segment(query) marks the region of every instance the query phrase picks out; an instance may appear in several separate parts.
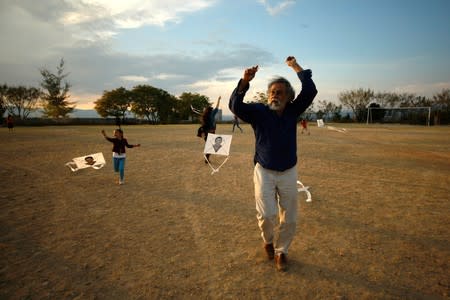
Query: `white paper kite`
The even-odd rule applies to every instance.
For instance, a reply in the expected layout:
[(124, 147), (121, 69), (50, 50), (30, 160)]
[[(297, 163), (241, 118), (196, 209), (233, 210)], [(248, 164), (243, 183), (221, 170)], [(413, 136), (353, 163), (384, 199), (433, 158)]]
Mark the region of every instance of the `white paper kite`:
[(317, 119), (317, 124), (319, 128), (325, 127), (324, 126), (324, 124), (323, 119)]
[[(309, 190), (309, 187), (307, 186), (305, 187), (301, 181), (297, 180), (297, 190), (300, 194), (300, 192), (305, 192), (307, 196), (306, 202), (312, 202), (311, 192), (310, 194)], [(279, 196), (277, 193), (277, 197), (279, 200)]]
[(339, 128), (331, 126), (327, 126), (327, 129), (343, 133), (345, 133), (348, 131), (344, 128)]
[(71, 169), (71, 171), (75, 172), (81, 169), (89, 168), (100, 169), (106, 164), (103, 154), (101, 152), (99, 153), (91, 154), (79, 157), (73, 158), (71, 162), (66, 163), (65, 165)]
[[(204, 151), (204, 155), (205, 159), (211, 168), (213, 174), (219, 171), (220, 167), (227, 161), (229, 157), (229, 153), (232, 139), (232, 135), (222, 135), (209, 133), (205, 144)], [(216, 155), (227, 156), (225, 160), (215, 169), (207, 158), (205, 154)]]
[(194, 112), (196, 114), (201, 115), (202, 113), (202, 111), (195, 108), (191, 105), (190, 107), (191, 107), (192, 112)]
[(325, 125), (323, 119), (317, 119), (317, 126), (320, 128), (327, 128), (329, 130), (337, 131), (342, 133), (346, 133), (348, 131), (344, 128), (339, 128), (327, 125)]
[(305, 187), (301, 181), (297, 180), (297, 191), (300, 192), (305, 192), (307, 196), (306, 202), (312, 202), (311, 192), (310, 194), (309, 190), (309, 187), (307, 186)]

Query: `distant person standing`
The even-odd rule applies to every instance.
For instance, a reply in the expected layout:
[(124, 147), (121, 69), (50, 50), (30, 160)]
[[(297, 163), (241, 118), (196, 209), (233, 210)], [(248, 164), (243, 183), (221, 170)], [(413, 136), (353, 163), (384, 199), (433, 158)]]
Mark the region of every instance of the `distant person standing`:
[(115, 121), (116, 126), (120, 129), (121, 129), (121, 121), (119, 116), (116, 116)]
[(234, 132), (235, 128), (236, 127), (240, 129), (240, 130), (242, 134), (243, 130), (240, 126), (239, 118), (235, 115), (234, 114), (233, 121), (233, 127), (232, 132)]
[(7, 120), (6, 121), (9, 132), (13, 132), (14, 128), (14, 122), (13, 118), (11, 114), (8, 114)]
[(110, 141), (113, 145), (113, 163), (114, 171), (119, 174), (119, 179), (118, 183), (121, 185), (124, 184), (124, 172), (126, 155), (126, 151), (125, 147), (129, 148), (140, 147), (140, 144), (136, 144), (132, 145), (128, 144), (127, 140), (123, 136), (123, 131), (120, 129), (115, 129), (113, 135), (114, 133), (114, 139), (107, 136), (104, 130), (101, 131), (106, 140)]
[(302, 134), (303, 134), (305, 130), (308, 134), (309, 136), (310, 134), (309, 130), (307, 126), (308, 126), (307, 121), (306, 119), (302, 119), (300, 123), (302, 127), (301, 135)]

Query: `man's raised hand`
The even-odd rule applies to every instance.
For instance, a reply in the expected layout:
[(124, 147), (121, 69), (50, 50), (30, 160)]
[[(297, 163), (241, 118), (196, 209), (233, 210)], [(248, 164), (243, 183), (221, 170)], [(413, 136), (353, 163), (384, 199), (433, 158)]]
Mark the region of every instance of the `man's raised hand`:
[(296, 58), (293, 56), (288, 56), (286, 59), (286, 64), (291, 67), (297, 72), (301, 72), (303, 70), (301, 66), (297, 63)]
[(250, 68), (249, 68), (244, 71), (244, 74), (242, 79), (247, 82), (249, 82), (254, 78), (256, 73), (258, 70), (258, 65), (255, 66)]
[(288, 66), (292, 67), (296, 62), (296, 60), (294, 56), (289, 56), (286, 58), (286, 62)]

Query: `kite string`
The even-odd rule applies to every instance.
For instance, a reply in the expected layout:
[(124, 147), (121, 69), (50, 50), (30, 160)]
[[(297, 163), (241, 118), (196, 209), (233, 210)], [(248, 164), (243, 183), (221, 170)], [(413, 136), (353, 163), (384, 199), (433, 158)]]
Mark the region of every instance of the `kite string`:
[(230, 157), (226, 157), (226, 159), (215, 169), (210, 162), (209, 159), (208, 160), (205, 154), (204, 156), (205, 160), (209, 163), (208, 164), (212, 170), (211, 175), (213, 175), (215, 173), (219, 172), (219, 170), (226, 162), (229, 158)]

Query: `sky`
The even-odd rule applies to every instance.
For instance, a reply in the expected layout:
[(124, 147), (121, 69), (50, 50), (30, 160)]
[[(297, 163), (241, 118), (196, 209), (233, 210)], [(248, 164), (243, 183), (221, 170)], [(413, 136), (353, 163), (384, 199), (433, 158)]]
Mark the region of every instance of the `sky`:
[(266, 91), (268, 81), (275, 76), (282, 76), (290, 80), (298, 93), (302, 88), (293, 70), (284, 63), (287, 56), (294, 56), (304, 69), (311, 69), (318, 91), (315, 102), (321, 100), (339, 104), (339, 93), (360, 88), (383, 92), (413, 93), (419, 96), (430, 97), (450, 87), (450, 0), (442, 0), (198, 0), (0, 0), (0, 84), (33, 86), (37, 88), (42, 80), (39, 70), (45, 68), (55, 73), (60, 60), (64, 58), (68, 81), (71, 85), (69, 101), (76, 101), (76, 109), (91, 109), (104, 92), (121, 87), (131, 89), (137, 85), (149, 85), (163, 89), (177, 97), (184, 92), (197, 93), (208, 96), (213, 104), (222, 95), (221, 107), (224, 114), (229, 114), (228, 99), (245, 69), (255, 65), (260, 67), (245, 99), (252, 100), (256, 93)]

